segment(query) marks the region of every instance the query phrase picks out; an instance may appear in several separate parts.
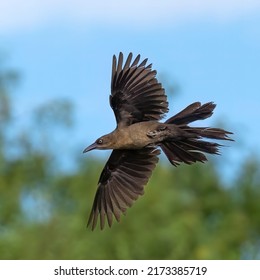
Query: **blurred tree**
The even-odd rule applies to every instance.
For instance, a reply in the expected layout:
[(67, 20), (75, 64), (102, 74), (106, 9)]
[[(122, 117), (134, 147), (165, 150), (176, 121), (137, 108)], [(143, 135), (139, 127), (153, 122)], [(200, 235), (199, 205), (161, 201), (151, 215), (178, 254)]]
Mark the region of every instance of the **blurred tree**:
[(238, 259), (242, 258), (251, 259), (260, 258), (260, 177), (259, 160), (251, 158), (246, 160), (231, 188), (222, 184), (214, 164), (210, 163), (175, 168), (161, 161), (145, 189), (146, 195), (141, 197), (127, 213), (127, 218), (123, 217), (120, 223), (115, 223), (110, 230), (107, 226), (104, 231), (97, 230), (93, 232), (86, 228), (86, 222), (92, 204), (98, 178), (104, 163), (89, 157), (83, 157), (78, 161), (76, 170), (68, 174), (56, 167), (59, 155), (52, 145), (53, 135), (50, 131), (67, 129), (72, 123), (72, 108), (70, 102), (57, 100), (42, 106), (32, 113), (32, 124), (35, 129), (25, 129), (13, 134), (12, 147), (14, 144), (18, 152), (13, 155), (10, 151), (8, 129), (13, 126), (10, 86), (17, 78), (16, 74), (9, 75), (7, 70), (0, 69), (0, 225), (0, 259)]

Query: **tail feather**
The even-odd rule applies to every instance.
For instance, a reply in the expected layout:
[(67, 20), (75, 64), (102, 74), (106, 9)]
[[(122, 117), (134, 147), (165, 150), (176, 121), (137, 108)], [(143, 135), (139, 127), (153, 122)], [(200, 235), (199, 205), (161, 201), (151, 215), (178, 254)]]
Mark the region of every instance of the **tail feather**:
[(187, 132), (192, 133), (199, 135), (201, 137), (209, 138), (214, 139), (225, 140), (234, 141), (227, 135), (233, 133), (226, 131), (222, 129), (217, 128), (201, 127), (188, 127), (188, 126), (183, 129)]
[(183, 110), (179, 113), (167, 120), (165, 123), (177, 125), (179, 129), (183, 130), (183, 137), (180, 139), (169, 139), (161, 143), (161, 148), (171, 163), (176, 166), (182, 162), (187, 164), (191, 164), (197, 161), (202, 162), (208, 161), (204, 153), (213, 154), (219, 154), (219, 148), (221, 145), (213, 142), (205, 141), (204, 138), (222, 140), (226, 140), (233, 141), (228, 135), (232, 133), (219, 128), (199, 127), (192, 127), (188, 126), (189, 123), (198, 120), (205, 119), (211, 116), (216, 105), (211, 102), (202, 105), (198, 102), (197, 102), (190, 105)]
[(164, 152), (171, 163), (176, 166), (181, 162), (183, 162), (187, 164), (191, 164), (197, 161), (204, 162), (207, 160), (204, 154), (199, 152), (194, 151), (187, 149), (179, 143), (178, 142), (174, 143), (173, 142), (169, 143), (164, 143), (161, 147)]
[(212, 102), (209, 102), (202, 105), (201, 104), (200, 102), (195, 102), (187, 107), (183, 110), (166, 121), (166, 123), (179, 125), (182, 124), (182, 125), (186, 124), (199, 120), (205, 119), (209, 117), (213, 114), (213, 111), (217, 105)]
[(219, 148), (221, 145), (217, 143), (204, 141), (203, 140), (189, 139), (185, 139), (187, 140), (179, 141), (180, 142), (179, 144), (184, 148), (188, 150), (203, 152), (211, 154), (219, 154)]

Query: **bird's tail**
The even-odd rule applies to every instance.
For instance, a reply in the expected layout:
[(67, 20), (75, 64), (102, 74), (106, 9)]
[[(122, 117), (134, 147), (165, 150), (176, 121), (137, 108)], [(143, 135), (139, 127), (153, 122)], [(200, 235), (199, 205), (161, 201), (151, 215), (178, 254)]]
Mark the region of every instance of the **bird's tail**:
[(161, 148), (164, 152), (171, 163), (176, 166), (182, 162), (187, 164), (191, 164), (197, 161), (203, 162), (207, 160), (207, 159), (204, 153), (213, 154), (219, 154), (219, 150), (220, 144), (213, 142), (206, 141), (205, 138), (211, 139), (226, 140), (233, 140), (227, 136), (232, 133), (219, 128), (199, 127), (190, 127), (188, 124), (197, 120), (205, 119), (211, 116), (216, 105), (212, 102), (207, 103), (202, 105), (198, 102), (197, 102), (190, 105), (180, 112), (166, 121), (165, 123), (177, 125), (183, 132), (183, 136), (179, 139), (170, 139), (165, 141), (160, 144)]

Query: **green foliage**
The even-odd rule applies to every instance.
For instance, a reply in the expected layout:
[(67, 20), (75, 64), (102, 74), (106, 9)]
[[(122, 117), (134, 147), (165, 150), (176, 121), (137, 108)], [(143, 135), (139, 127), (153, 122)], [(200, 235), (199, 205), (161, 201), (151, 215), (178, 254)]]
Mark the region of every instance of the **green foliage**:
[[(259, 239), (260, 235), (260, 172), (258, 159), (246, 161), (232, 186), (227, 187), (221, 181), (214, 165), (209, 163), (175, 168), (168, 163), (160, 161), (149, 183), (145, 188), (145, 193), (127, 212), (126, 218), (123, 216), (120, 223), (114, 223), (111, 229), (107, 227), (102, 231), (98, 229), (93, 232), (85, 227), (93, 200), (99, 175), (105, 162), (84, 156), (77, 163), (77, 168), (69, 174), (56, 169), (52, 162), (57, 162), (58, 154), (51, 148), (52, 134), (44, 133), (44, 149), (37, 144), (36, 130), (25, 131), (16, 135), (13, 141), (17, 153), (11, 157), (7, 144), (7, 124), (12, 127), (10, 98), (8, 88), (0, 76), (0, 118), (1, 122), (0, 131), (0, 259), (7, 259), (239, 259), (244, 258), (255, 259), (260, 257)], [(40, 108), (33, 114), (33, 122), (38, 125), (62, 129), (70, 129), (65, 125), (70, 124), (71, 107), (69, 103), (56, 101)]]

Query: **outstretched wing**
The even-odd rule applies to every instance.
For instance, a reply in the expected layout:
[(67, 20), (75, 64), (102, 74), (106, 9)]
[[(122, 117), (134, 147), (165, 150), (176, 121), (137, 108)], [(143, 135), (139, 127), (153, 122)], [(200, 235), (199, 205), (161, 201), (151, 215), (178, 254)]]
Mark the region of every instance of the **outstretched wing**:
[(118, 63), (115, 54), (113, 57), (112, 70), (111, 87), (110, 104), (114, 112), (118, 126), (127, 126), (137, 122), (153, 120), (158, 120), (162, 118), (164, 114), (168, 112), (168, 105), (167, 98), (161, 84), (155, 79), (156, 71), (151, 69), (152, 63), (146, 66), (147, 58), (140, 63), (140, 55), (137, 56), (131, 64), (132, 57), (132, 53), (129, 54), (123, 67), (123, 55), (120, 51)]
[(103, 230), (105, 223), (106, 218), (110, 227), (112, 226), (113, 215), (119, 222), (121, 213), (125, 213), (127, 208), (132, 206), (133, 202), (141, 195), (144, 193), (144, 187), (148, 181), (155, 166), (158, 161), (159, 150), (151, 148), (145, 148), (147, 149), (135, 150), (113, 150), (101, 174), (99, 181), (98, 186), (90, 216), (88, 222), (88, 226), (91, 226), (93, 231), (96, 226), (99, 216), (100, 218), (100, 226)]

